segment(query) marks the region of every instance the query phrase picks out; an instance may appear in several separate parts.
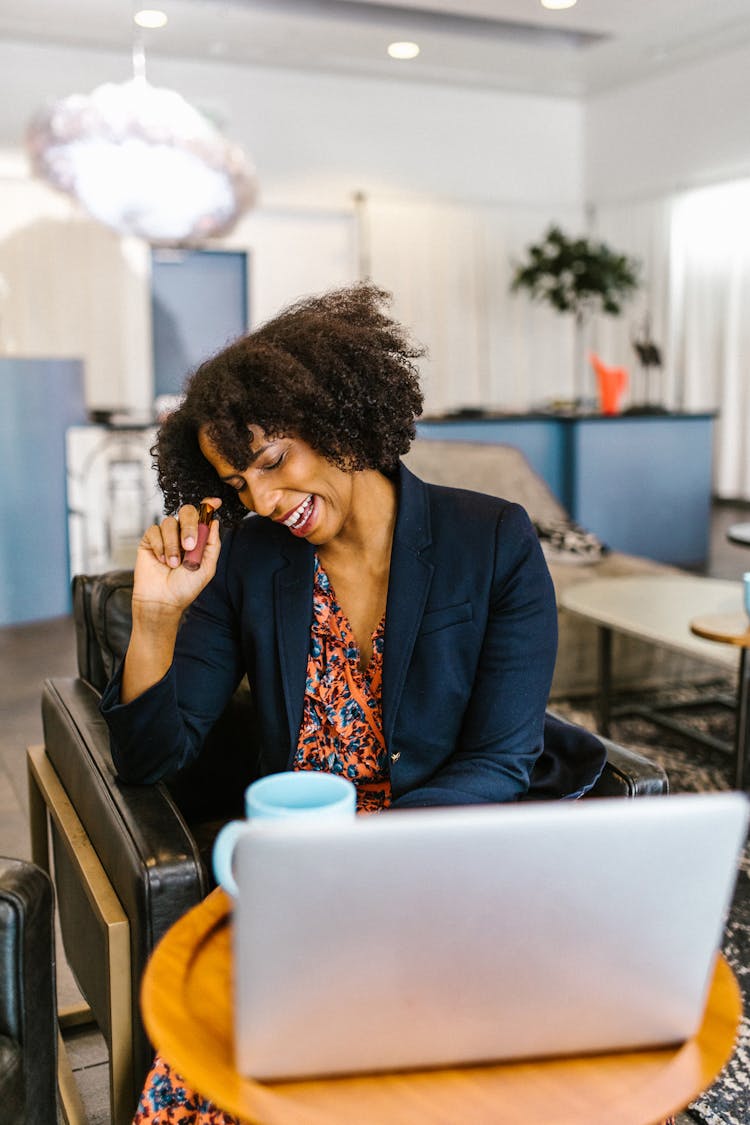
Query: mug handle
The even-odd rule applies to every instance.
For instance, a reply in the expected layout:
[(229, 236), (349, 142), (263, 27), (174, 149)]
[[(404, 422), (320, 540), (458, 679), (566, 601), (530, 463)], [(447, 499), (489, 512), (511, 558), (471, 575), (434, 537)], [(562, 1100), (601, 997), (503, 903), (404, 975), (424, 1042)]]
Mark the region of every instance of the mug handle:
[(224, 825), (218, 834), (214, 843), (212, 857), (214, 875), (218, 884), (232, 897), (238, 897), (239, 889), (233, 875), (232, 868), (233, 853), (237, 840), (247, 830), (247, 821), (235, 820)]

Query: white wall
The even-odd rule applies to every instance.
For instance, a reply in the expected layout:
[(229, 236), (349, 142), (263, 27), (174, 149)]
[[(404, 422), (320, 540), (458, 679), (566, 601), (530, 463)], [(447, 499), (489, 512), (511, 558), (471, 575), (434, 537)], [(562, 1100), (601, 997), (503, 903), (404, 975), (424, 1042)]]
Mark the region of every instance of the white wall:
[[(574, 100), (263, 68), (150, 58), (146, 68), (150, 82), (171, 87), (218, 119), (226, 135), (242, 144), (256, 164), (261, 187), (260, 204), (222, 244), (250, 251), (250, 322), (256, 324), (296, 297), (353, 281), (359, 272), (355, 193), (364, 193), (370, 201), (406, 203), (417, 209), (428, 201), (484, 210), (488, 204), (512, 216), (519, 207), (537, 235), (553, 215), (582, 214), (583, 111)], [(20, 141), (31, 115), (49, 99), (88, 91), (103, 82), (128, 79), (131, 60), (116, 53), (0, 43), (0, 146), (7, 154), (0, 162), (0, 273), (5, 273), (13, 293), (0, 326), (0, 347), (18, 354), (79, 354), (86, 360), (86, 393), (89, 406), (147, 408), (151, 393), (148, 253), (142, 242), (121, 240), (85, 218), (71, 201), (27, 177)], [(472, 356), (475, 330), (457, 316), (453, 342), (457, 355)], [(449, 386), (437, 405), (466, 400), (464, 363), (460, 371), (451, 366), (445, 378), (458, 384), (453, 394)], [(388, 287), (417, 283), (403, 275), (387, 279)], [(107, 281), (98, 283), (103, 262)]]
[[(582, 194), (583, 117), (580, 105), (573, 100), (401, 82), (202, 62), (153, 58), (147, 61), (147, 75), (152, 84), (172, 86), (191, 101), (220, 116), (227, 134), (245, 145), (258, 167), (264, 205), (340, 207), (350, 203), (355, 191), (436, 196), (442, 198), (499, 202), (521, 200), (527, 204), (579, 202)], [(102, 82), (129, 78), (129, 60), (115, 53), (0, 43), (0, 145), (18, 145), (31, 113), (49, 97), (85, 91)]]
[(677, 71), (667, 70), (650, 80), (589, 98), (585, 108), (586, 153), (585, 158), (585, 197), (596, 203), (658, 197), (704, 184), (750, 175), (750, 138), (747, 107), (750, 103), (750, 45), (746, 45)]

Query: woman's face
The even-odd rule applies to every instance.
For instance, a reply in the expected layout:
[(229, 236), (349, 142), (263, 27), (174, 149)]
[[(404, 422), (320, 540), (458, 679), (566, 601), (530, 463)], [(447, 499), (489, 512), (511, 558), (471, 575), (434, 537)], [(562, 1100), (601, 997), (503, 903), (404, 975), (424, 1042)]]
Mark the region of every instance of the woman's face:
[(200, 450), (223, 482), (236, 490), (242, 503), (247, 509), (285, 525), (292, 534), (319, 546), (328, 543), (340, 533), (352, 513), (353, 485), (354, 474), (339, 469), (301, 439), (287, 436), (268, 438), (259, 426), (248, 427), (252, 440), (252, 459), (246, 470), (239, 471), (224, 459), (203, 428), (199, 433)]

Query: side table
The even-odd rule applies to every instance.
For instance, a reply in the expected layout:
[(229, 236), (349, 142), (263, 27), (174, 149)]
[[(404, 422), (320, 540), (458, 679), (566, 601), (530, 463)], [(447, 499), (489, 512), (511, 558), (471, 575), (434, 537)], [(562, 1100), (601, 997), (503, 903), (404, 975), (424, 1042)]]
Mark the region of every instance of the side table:
[(737, 545), (744, 546), (750, 546), (750, 522), (745, 522), (732, 525), (726, 530), (726, 538), (731, 542)]
[(748, 709), (750, 702), (750, 666), (747, 659), (747, 651), (750, 646), (750, 622), (745, 614), (714, 614), (694, 618), (690, 623), (691, 632), (698, 637), (719, 643), (740, 647), (740, 658), (737, 693), (737, 711), (735, 741), (735, 784), (738, 789), (747, 789), (750, 785), (750, 779), (747, 775), (747, 755), (750, 730)]
[(223, 1109), (254, 1125), (383, 1125), (439, 1125), (447, 1121), (480, 1121), (485, 1125), (549, 1125), (602, 1125), (648, 1125), (681, 1108), (711, 1084), (732, 1052), (742, 1008), (738, 984), (724, 957), (718, 956), (702, 1023), (693, 1038), (672, 1047), (596, 1055), (325, 1079), (262, 1083), (240, 1074), (234, 1069), (232, 991), (232, 903), (222, 890), (216, 890), (174, 924), (155, 949), (143, 978), (141, 999), (144, 1024), (155, 1047), (188, 1082)]

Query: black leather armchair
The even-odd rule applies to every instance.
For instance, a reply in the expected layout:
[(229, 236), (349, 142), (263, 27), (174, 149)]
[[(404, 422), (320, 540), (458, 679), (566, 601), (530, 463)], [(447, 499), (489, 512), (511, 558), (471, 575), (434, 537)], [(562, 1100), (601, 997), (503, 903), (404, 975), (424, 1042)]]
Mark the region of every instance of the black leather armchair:
[[(39, 854), (48, 848), (41, 827), (43, 801), (50, 815), (62, 935), (69, 962), (110, 1047), (117, 1075), (113, 1080), (113, 1121), (128, 1121), (153, 1053), (140, 1022), (138, 995), (141, 976), (151, 950), (168, 928), (211, 889), (209, 851), (220, 824), (242, 813), (242, 794), (256, 772), (252, 754), (254, 717), (250, 691), (240, 687), (198, 761), (173, 782), (148, 787), (123, 784), (116, 777), (109, 751), (107, 728), (98, 711), (99, 695), (128, 643), (133, 572), (120, 571), (94, 577), (78, 576), (73, 585), (79, 671), (78, 678), (49, 680), (44, 684), (42, 706), (45, 747), (30, 751), (29, 762), (32, 793), (37, 812)], [(111, 959), (111, 942), (102, 936), (101, 910), (91, 905), (92, 890), (84, 887), (81, 870), (55, 807), (67, 804), (74, 810), (73, 829), (92, 851), (86, 862), (101, 869), (97, 878), (119, 907), (127, 933), (127, 968)], [(608, 764), (592, 796), (633, 796), (665, 792), (665, 772), (640, 756), (607, 742)], [(113, 983), (127, 973), (127, 993), (118, 1004), (129, 1012), (112, 1012)]]
[(5, 1125), (53, 1125), (57, 1120), (57, 1020), (56, 1016), (52, 885), (48, 876), (36, 866), (20, 860), (0, 858), (0, 1117)]

